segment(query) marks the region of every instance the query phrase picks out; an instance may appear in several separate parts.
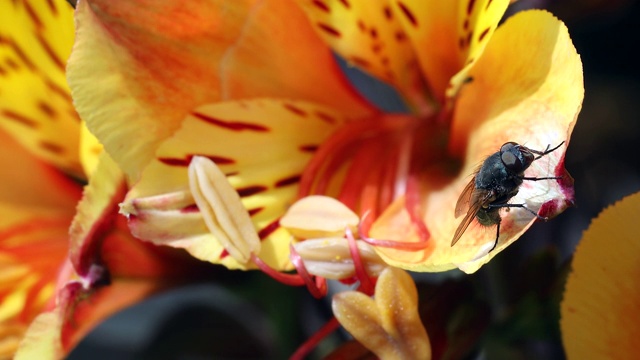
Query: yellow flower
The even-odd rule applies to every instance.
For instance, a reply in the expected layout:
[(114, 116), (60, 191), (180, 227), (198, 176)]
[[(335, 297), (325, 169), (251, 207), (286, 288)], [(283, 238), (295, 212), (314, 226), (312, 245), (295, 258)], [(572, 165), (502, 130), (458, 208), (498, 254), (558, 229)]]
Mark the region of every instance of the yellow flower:
[[(522, 203), (539, 216), (555, 216), (573, 201), (572, 180), (563, 168), (564, 153), (583, 98), (582, 67), (564, 24), (545, 11), (520, 12), (498, 27), (509, 1), (354, 1), (219, 1), (181, 2), (165, 0), (152, 3), (87, 0), (77, 6), (78, 39), (69, 63), (69, 79), (78, 112), (124, 172), (131, 187), (122, 207), (134, 235), (151, 242), (187, 249), (194, 257), (234, 268), (255, 268), (250, 256), (257, 256), (276, 269), (290, 269), (289, 252), (290, 234), (279, 226), (278, 220), (298, 197), (319, 193), (336, 197), (364, 219), (361, 227), (371, 238), (396, 241), (375, 249), (389, 265), (417, 271), (439, 271), (458, 267), (472, 273), (520, 236), (536, 220), (533, 214), (519, 208), (504, 212), (499, 245), (488, 254), (496, 236), (479, 226), (471, 226), (455, 247), (449, 245), (460, 219), (454, 217), (455, 202), (478, 164), (509, 140), (540, 150), (565, 142), (559, 149), (533, 164), (524, 176), (559, 176), (563, 179), (524, 183), (513, 203)], [(349, 85), (334, 62), (333, 49), (350, 63), (394, 86), (405, 98), (413, 114), (384, 114), (365, 101)], [(224, 193), (233, 217), (249, 215), (261, 245), (243, 235), (240, 242), (220, 241), (232, 228), (218, 227), (220, 212), (201, 210), (213, 204), (197, 200), (193, 192)], [(205, 162), (192, 163), (195, 157), (207, 158), (223, 173), (240, 198), (233, 197), (218, 181), (193, 181)], [(409, 249), (400, 243), (420, 243), (422, 250)], [(239, 215), (240, 202), (247, 214)]]
[(598, 358), (603, 359), (633, 359), (637, 357), (637, 345), (636, 340), (640, 335), (640, 289), (635, 285), (635, 280), (640, 271), (640, 242), (634, 225), (640, 213), (640, 194), (636, 193), (627, 197), (603, 211), (589, 226), (577, 248), (572, 263), (572, 271), (568, 278), (561, 307), (561, 326), (563, 342), (568, 359)]

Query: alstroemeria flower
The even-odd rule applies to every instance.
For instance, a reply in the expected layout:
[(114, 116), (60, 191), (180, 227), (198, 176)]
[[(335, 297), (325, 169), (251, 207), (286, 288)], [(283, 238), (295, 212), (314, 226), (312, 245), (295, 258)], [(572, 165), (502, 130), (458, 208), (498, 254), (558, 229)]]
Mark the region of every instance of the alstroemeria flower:
[[(438, 271), (459, 267), (471, 273), (521, 235), (536, 218), (522, 208), (504, 212), (499, 245), (490, 253), (496, 234), (479, 226), (471, 226), (453, 249), (449, 244), (460, 220), (453, 215), (456, 201), (477, 165), (509, 140), (540, 150), (566, 142), (556, 151), (531, 166), (525, 176), (560, 176), (559, 180), (524, 183), (514, 200), (545, 217), (555, 216), (573, 201), (572, 180), (563, 168), (564, 153), (583, 97), (581, 62), (562, 23), (545, 11), (526, 11), (514, 15), (498, 28), (508, 0), (420, 1), (351, 1), (199, 1), (113, 2), (105, 0), (85, 0), (77, 8), (78, 39), (69, 64), (69, 78), (78, 112), (125, 173), (132, 187), (122, 208), (136, 237), (189, 250), (196, 257), (232, 268), (251, 268), (256, 265), (244, 255), (233, 256), (207, 225), (219, 221), (197, 203), (188, 168), (196, 156), (208, 157), (226, 176), (253, 222), (262, 244), (253, 253), (278, 270), (291, 268), (288, 257), (289, 233), (278, 226), (278, 219), (299, 196), (326, 194), (337, 198), (364, 219), (362, 229), (371, 238), (396, 241), (397, 247), (376, 246), (379, 254), (388, 264), (417, 271)], [(348, 62), (393, 85), (406, 99), (413, 114), (383, 114), (358, 96), (339, 71), (330, 51), (334, 50)], [(409, 249), (401, 243), (421, 243), (422, 250)], [(219, 191), (214, 181), (208, 190)]]
[(640, 272), (640, 242), (635, 224), (640, 213), (640, 192), (625, 198), (601, 212), (585, 232), (576, 250), (572, 263), (572, 271), (568, 278), (561, 307), (561, 322), (562, 338), (566, 354), (568, 359), (600, 358), (615, 359), (632, 359), (637, 357), (637, 339), (640, 335), (640, 291), (635, 280)]
[[(124, 196), (124, 180), (120, 171), (105, 158), (95, 180), (87, 187), (77, 215), (76, 207), (83, 191), (79, 182), (86, 180), (97, 166), (101, 145), (83, 126), (73, 107), (65, 76), (65, 63), (74, 40), (73, 8), (64, 0), (38, 1), (23, 0), (0, 2), (0, 338), (0, 358), (11, 357), (22, 341), (19, 357), (44, 359), (63, 357), (100, 319), (166, 286), (175, 276), (185, 274), (172, 267), (185, 259), (185, 254), (170, 252), (139, 242), (131, 236), (124, 220), (117, 217), (117, 204)], [(72, 247), (69, 260), (69, 229), (75, 214)], [(34, 348), (43, 350), (38, 356), (33, 356)], [(28, 329), (27, 341), (22, 339)]]

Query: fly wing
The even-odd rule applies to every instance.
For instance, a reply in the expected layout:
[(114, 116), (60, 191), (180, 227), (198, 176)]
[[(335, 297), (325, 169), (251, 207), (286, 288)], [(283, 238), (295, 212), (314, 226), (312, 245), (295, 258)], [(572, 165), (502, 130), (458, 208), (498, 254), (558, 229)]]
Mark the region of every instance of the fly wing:
[[(467, 212), (468, 214), (469, 207), (471, 200), (472, 195), (475, 189), (475, 175), (469, 183), (468, 183), (459, 197), (456, 204), (455, 211), (455, 216), (456, 218), (460, 217), (463, 213)], [(474, 214), (475, 216), (475, 211)]]
[[(489, 204), (495, 199), (494, 191), (482, 189), (475, 189), (475, 185), (471, 192), (470, 199), (467, 203), (469, 206), (467, 212), (455, 232), (451, 244), (452, 247), (456, 244), (475, 217), (478, 211)], [(456, 207), (456, 214), (458, 210), (458, 204)], [(460, 204), (460, 198), (458, 202)]]

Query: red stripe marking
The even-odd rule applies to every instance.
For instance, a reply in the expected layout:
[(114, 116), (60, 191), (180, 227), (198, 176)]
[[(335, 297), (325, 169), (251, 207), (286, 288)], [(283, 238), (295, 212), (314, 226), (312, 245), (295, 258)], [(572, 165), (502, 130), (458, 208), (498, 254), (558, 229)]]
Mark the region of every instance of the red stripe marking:
[(257, 185), (253, 186), (250, 186), (236, 189), (240, 197), (246, 197), (251, 196), (269, 189), (265, 186)]
[(314, 114), (323, 121), (324, 121), (330, 124), (334, 124), (336, 123), (336, 119), (330, 115), (320, 111), (315, 111), (315, 113)]
[(301, 116), (305, 117), (309, 114), (307, 112), (294, 105), (287, 103), (283, 104), (284, 108), (299, 116)]
[(348, 0), (340, 0), (340, 1), (348, 10), (350, 7), (350, 2), (349, 4)]
[(370, 66), (370, 63), (365, 59), (359, 57), (353, 56), (349, 58), (350, 61), (361, 67), (365, 67), (365, 68)]
[(66, 100), (70, 103), (72, 102), (72, 98), (69, 92), (65, 89), (52, 82), (51, 80), (47, 80), (46, 83), (47, 87), (52, 91), (60, 96)]
[(260, 132), (266, 132), (270, 129), (262, 125), (236, 121), (226, 121), (202, 114), (201, 113), (193, 112), (192, 114), (193, 116), (210, 124), (226, 129), (234, 131), (242, 131), (244, 130)]
[(299, 151), (312, 153), (316, 151), (320, 147), (317, 145), (313, 144), (311, 145), (302, 145), (298, 148), (301, 150)]
[(57, 113), (53, 107), (47, 103), (43, 101), (39, 101), (38, 103), (38, 107), (44, 114), (50, 118), (54, 119), (56, 117)]
[(467, 8), (467, 15), (471, 15), (475, 2), (475, 0), (469, 0), (469, 2)]
[(487, 3), (486, 8), (485, 6), (485, 11), (488, 9), (492, 2), (492, 0), (489, 0)]
[(283, 187), (295, 184), (299, 182), (301, 178), (301, 175), (295, 175), (288, 177), (280, 180), (275, 183), (275, 188)]
[(47, 0), (47, 3), (50, 9), (53, 14), (53, 15), (57, 16), (58, 14), (58, 10), (53, 0)]
[(19, 69), (19, 65), (12, 59), (11, 58), (7, 58), (5, 61), (7, 65), (8, 66), (12, 69), (15, 70)]
[(214, 162), (218, 165), (225, 165), (234, 164), (235, 160), (228, 158), (212, 155), (188, 154), (183, 158), (159, 157), (158, 161), (170, 166), (180, 166), (185, 167), (189, 166), (191, 161), (194, 156), (202, 156), (208, 158)]
[(479, 41), (482, 41), (483, 39), (488, 33), (490, 29), (491, 28), (487, 28), (480, 34), (479, 39)]
[(34, 64), (29, 58), (23, 50), (10, 38), (4, 38), (0, 35), (0, 44), (4, 44), (10, 47), (16, 54), (20, 59), (30, 70), (35, 71), (36, 68)]
[(41, 29), (43, 28), (43, 23), (36, 13), (27, 0), (24, 0), (23, 3), (26, 11), (28, 15), (32, 20), (36, 27), (36, 28)]
[(392, 16), (393, 14), (391, 10), (388, 6), (384, 6), (383, 11), (386, 19), (388, 20), (392, 20), (393, 16)]
[(261, 240), (263, 240), (274, 232), (280, 227), (279, 223), (279, 219), (274, 220), (274, 221), (263, 228), (258, 232), (258, 235)]
[(411, 11), (405, 4), (401, 2), (397, 2), (398, 5), (409, 22), (415, 27), (418, 25), (417, 20), (415, 16)]
[(313, 5), (325, 12), (330, 13), (330, 8), (324, 3), (318, 0), (313, 0)]
[(51, 60), (60, 70), (64, 72), (65, 70), (65, 63), (58, 55), (47, 41), (42, 35), (43, 34), (38, 33), (37, 38), (40, 44), (47, 54), (48, 56)]
[(406, 34), (402, 31), (397, 31), (395, 34), (395, 39), (399, 42), (403, 42), (407, 38)]
[(39, 142), (39, 146), (43, 149), (50, 152), (54, 153), (58, 155), (64, 153), (64, 147), (60, 145), (51, 142), (45, 141), (44, 140)]
[(248, 209), (248, 212), (250, 216), (253, 216), (257, 214), (263, 210), (264, 210), (264, 207), (257, 207), (259, 208)]
[(38, 126), (38, 122), (28, 117), (10, 110), (3, 110), (1, 114), (2, 114), (2, 116), (20, 123), (27, 126), (34, 128)]
[(319, 28), (328, 34), (337, 37), (341, 37), (341, 34), (338, 30), (334, 28), (329, 25), (322, 23), (318, 22), (317, 25)]

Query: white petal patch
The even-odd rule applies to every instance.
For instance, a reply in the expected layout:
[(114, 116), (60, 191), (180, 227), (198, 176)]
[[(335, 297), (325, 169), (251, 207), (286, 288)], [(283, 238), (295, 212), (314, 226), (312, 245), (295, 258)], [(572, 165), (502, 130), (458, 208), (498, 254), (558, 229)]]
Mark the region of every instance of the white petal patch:
[(251, 253), (259, 254), (261, 247), (260, 240), (249, 215), (246, 209), (243, 205), (237, 192), (229, 183), (226, 176), (213, 161), (205, 157), (195, 156), (189, 166), (189, 184), (191, 192), (209, 230), (220, 242), (233, 258), (243, 263), (249, 262)]

